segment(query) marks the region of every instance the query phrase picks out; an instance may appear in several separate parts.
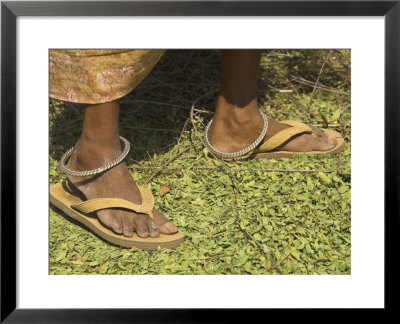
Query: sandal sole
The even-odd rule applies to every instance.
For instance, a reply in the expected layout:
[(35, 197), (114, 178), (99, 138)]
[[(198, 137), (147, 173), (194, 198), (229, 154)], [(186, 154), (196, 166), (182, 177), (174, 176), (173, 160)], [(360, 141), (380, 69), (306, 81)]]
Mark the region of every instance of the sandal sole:
[(262, 159), (274, 159), (287, 158), (291, 158), (295, 155), (327, 155), (336, 154), (341, 152), (345, 149), (345, 145), (343, 137), (337, 132), (333, 130), (329, 129), (322, 129), (325, 133), (329, 139), (333, 138), (337, 140), (336, 146), (330, 150), (326, 151), (316, 151), (300, 152), (280, 151), (262, 152), (254, 153), (248, 156), (239, 157), (232, 159), (223, 159), (226, 161), (253, 159), (257, 158)]
[(50, 203), (62, 211), (67, 215), (80, 223), (108, 242), (126, 248), (130, 248), (135, 247), (144, 250), (157, 250), (158, 247), (171, 249), (180, 245), (184, 240), (184, 234), (180, 231), (174, 234), (168, 235), (160, 233), (160, 236), (156, 238), (140, 238), (135, 232), (131, 238), (126, 237), (121, 234), (117, 234), (100, 223), (96, 215), (85, 215), (71, 208), (70, 206), (82, 202), (82, 199), (76, 196), (67, 193), (62, 184), (58, 183), (50, 186)]

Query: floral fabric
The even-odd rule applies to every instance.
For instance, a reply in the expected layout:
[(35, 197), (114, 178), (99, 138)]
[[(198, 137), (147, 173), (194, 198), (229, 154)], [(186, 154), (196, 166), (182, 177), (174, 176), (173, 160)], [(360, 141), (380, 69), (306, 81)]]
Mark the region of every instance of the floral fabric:
[(109, 102), (115, 100), (124, 96), (133, 90), (150, 72), (165, 52), (165, 50), (129, 50), (123, 49), (101, 50), (85, 50), (50, 50), (49, 56), (50, 58), (49, 66), (50, 74), (50, 97), (75, 103), (94, 104)]

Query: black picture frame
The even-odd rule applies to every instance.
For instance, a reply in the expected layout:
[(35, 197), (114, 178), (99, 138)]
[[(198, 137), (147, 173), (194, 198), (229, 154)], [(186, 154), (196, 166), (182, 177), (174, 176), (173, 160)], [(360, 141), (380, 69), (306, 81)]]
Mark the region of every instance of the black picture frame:
[[(16, 53), (16, 19), (20, 16), (249, 16), (384, 16), (385, 24), (385, 180), (385, 310), (396, 309), (394, 296), (396, 284), (399, 280), (392, 265), (398, 254), (396, 249), (400, 226), (399, 215), (399, 151), (400, 55), (400, 0), (392, 1), (262, 1), (100, 1), (65, 1), (2, 1), (1, 6), (1, 322), (10, 323), (80, 323), (97, 322), (106, 323), (151, 322), (149, 321), (182, 323), (193, 322), (233, 322), (239, 310), (216, 309), (211, 313), (200, 310), (177, 309), (173, 310), (117, 309), (22, 309), (16, 308), (16, 184)], [(251, 314), (251, 316), (262, 316), (264, 314)], [(262, 312), (262, 310), (252, 310), (252, 312)]]

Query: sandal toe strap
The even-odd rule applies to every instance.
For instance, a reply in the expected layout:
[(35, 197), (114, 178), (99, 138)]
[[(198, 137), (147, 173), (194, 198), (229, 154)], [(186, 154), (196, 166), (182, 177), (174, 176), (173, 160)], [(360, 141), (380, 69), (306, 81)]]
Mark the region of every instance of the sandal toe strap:
[(127, 200), (118, 198), (98, 198), (87, 200), (77, 204), (70, 206), (78, 211), (86, 214), (90, 213), (104, 209), (115, 208), (121, 208), (130, 210), (134, 211), (138, 213), (144, 213), (149, 215), (153, 220), (154, 197), (150, 191), (143, 187), (139, 186), (138, 187), (141, 194), (142, 203), (139, 205)]
[[(323, 130), (316, 127), (311, 127), (301, 122), (290, 120), (286, 120), (279, 122), (289, 126), (296, 127), (308, 128), (310, 131), (312, 136), (319, 137), (324, 136), (324, 132)], [(319, 133), (317, 132), (318, 130), (319, 132)]]
[(300, 122), (293, 121), (285, 121), (279, 122), (293, 127), (286, 128), (274, 135), (260, 146), (256, 151), (263, 152), (270, 151), (280, 146), (296, 135), (304, 133), (312, 134), (315, 133), (313, 129), (307, 125)]

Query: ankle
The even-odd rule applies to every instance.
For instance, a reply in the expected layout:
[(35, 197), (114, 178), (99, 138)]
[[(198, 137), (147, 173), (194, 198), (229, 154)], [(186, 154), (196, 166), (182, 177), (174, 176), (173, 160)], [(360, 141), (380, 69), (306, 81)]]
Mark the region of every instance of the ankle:
[(113, 139), (106, 141), (102, 140), (102, 141), (92, 139), (82, 136), (77, 142), (74, 147), (75, 148), (72, 154), (69, 162), (69, 166), (73, 169), (78, 171), (81, 170), (91, 169), (100, 167), (106, 163), (110, 162), (116, 158), (121, 152), (121, 146), (118, 138), (117, 142)]
[(226, 99), (220, 96), (217, 103), (215, 115), (214, 120), (217, 122), (223, 122), (229, 127), (245, 127), (252, 124), (260, 119), (260, 117), (257, 106), (257, 100), (255, 99), (247, 103), (246, 105), (240, 106), (235, 103), (228, 102)]

